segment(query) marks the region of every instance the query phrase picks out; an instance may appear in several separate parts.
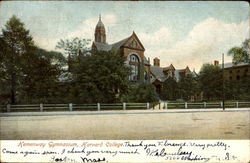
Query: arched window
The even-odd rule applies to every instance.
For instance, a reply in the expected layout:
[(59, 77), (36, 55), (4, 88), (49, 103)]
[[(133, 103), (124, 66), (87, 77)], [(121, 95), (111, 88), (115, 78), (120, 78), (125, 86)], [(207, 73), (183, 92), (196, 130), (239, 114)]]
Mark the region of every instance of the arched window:
[(129, 65), (131, 69), (131, 73), (129, 77), (130, 82), (131, 81), (135, 81), (139, 80), (139, 59), (137, 55), (133, 54), (132, 53), (129, 57), (129, 63), (130, 61)]
[(139, 58), (134, 54), (131, 54), (129, 60), (130, 62), (134, 62), (138, 63), (139, 62)]

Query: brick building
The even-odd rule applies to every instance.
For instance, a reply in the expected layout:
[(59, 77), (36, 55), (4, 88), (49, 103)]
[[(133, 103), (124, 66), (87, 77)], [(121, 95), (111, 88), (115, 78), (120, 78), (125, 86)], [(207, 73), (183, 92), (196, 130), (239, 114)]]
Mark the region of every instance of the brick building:
[(95, 39), (93, 43), (92, 44), (92, 51), (119, 51), (122, 55), (126, 57), (126, 61), (125, 64), (131, 68), (131, 74), (128, 79), (132, 82), (137, 83), (149, 83), (150, 79), (149, 77), (150, 71), (150, 66), (149, 59), (148, 61), (144, 55), (144, 53), (145, 49), (135, 32), (134, 32), (128, 37), (122, 40), (112, 44), (108, 44), (106, 41), (106, 34), (105, 27), (101, 19), (99, 16), (99, 20), (96, 26), (95, 31)]
[[(225, 63), (224, 66), (224, 79), (229, 80), (235, 81), (239, 81), (245, 78), (249, 78), (250, 76), (250, 63), (244, 63), (242, 62), (237, 64), (231, 63)], [(214, 61), (214, 65), (217, 65), (221, 67), (222, 69), (222, 65), (217, 61)]]
[(160, 59), (156, 58), (154, 58), (154, 66), (153, 64), (150, 68), (150, 83), (152, 83), (155, 87), (158, 94), (160, 94), (162, 90), (163, 84), (165, 81), (166, 80), (170, 77), (174, 78), (177, 82), (183, 77), (187, 76), (188, 74), (192, 74), (192, 73), (187, 65), (186, 68), (182, 69), (176, 69), (171, 63), (169, 66), (165, 67), (160, 67)]
[(151, 65), (148, 59), (144, 56), (145, 49), (135, 32), (134, 32), (128, 37), (120, 41), (116, 42), (112, 44), (108, 44), (106, 40), (106, 34), (105, 27), (100, 16), (99, 20), (96, 26), (95, 31), (95, 39), (92, 44), (92, 51), (118, 51), (127, 58), (125, 64), (131, 68), (132, 72), (129, 78), (130, 81), (136, 83), (150, 83), (154, 85), (156, 89), (157, 93), (161, 93), (162, 86), (165, 80), (169, 77), (173, 77), (177, 82), (183, 77), (187, 75), (192, 73), (188, 66), (183, 69), (176, 69), (172, 64), (167, 67), (160, 67), (160, 59), (154, 57), (153, 64), (155, 65)]

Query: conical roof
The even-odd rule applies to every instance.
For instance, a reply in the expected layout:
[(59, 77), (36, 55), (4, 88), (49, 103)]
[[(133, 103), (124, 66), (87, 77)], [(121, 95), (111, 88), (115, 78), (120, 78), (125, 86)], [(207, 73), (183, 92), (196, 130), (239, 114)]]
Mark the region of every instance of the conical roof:
[(105, 28), (104, 27), (104, 25), (102, 21), (101, 20), (101, 14), (99, 17), (99, 20), (96, 26), (96, 28), (101, 27)]

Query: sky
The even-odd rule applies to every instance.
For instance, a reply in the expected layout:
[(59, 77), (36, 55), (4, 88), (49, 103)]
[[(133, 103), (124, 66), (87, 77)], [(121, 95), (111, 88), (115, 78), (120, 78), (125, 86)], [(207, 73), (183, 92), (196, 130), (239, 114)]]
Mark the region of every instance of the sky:
[[(49, 50), (59, 50), (54, 47), (60, 39), (68, 39), (76, 37), (94, 40), (94, 32), (100, 13), (106, 29), (107, 43), (114, 43), (130, 36), (133, 32), (135, 32), (145, 48), (145, 56), (150, 58), (151, 64), (153, 63), (153, 58), (158, 57), (162, 67), (168, 66), (172, 63), (176, 68), (184, 68), (188, 65), (191, 70), (199, 71), (200, 67), (205, 63), (213, 63), (214, 60), (221, 60), (222, 53), (227, 53), (230, 48), (236, 46), (241, 46), (242, 42), (249, 37), (249, 3), (241, 1), (213, 1), (209, 2), (205, 1), (173, 2), (155, 1), (134, 1), (132, 2), (126, 1), (38, 1), (4, 1), (0, 3), (0, 26), (1, 30), (12, 15), (16, 15), (25, 25), (26, 29), (29, 29), (37, 46)], [(230, 62), (232, 58), (226, 55), (225, 61)]]

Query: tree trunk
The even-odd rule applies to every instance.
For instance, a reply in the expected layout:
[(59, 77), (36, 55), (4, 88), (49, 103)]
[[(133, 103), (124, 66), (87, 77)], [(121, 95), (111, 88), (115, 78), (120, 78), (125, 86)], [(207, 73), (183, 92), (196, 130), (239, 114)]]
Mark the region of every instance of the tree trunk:
[(14, 72), (12, 72), (11, 77), (11, 104), (15, 104), (16, 102), (16, 94), (15, 96), (16, 88), (16, 83), (15, 79), (16, 81), (15, 77)]

